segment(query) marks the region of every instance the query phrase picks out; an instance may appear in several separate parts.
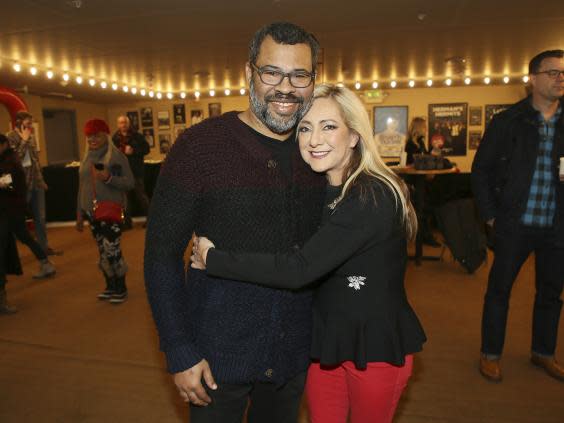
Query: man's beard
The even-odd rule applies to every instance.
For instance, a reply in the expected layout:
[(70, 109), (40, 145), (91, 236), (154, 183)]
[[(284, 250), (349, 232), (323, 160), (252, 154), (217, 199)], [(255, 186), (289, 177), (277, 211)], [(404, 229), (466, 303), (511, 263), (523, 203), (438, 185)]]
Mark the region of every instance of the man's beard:
[[(312, 100), (311, 96), (307, 101), (302, 97), (298, 97), (292, 94), (285, 94), (277, 93), (273, 95), (269, 95), (265, 96), (263, 101), (258, 98), (255, 90), (254, 81), (250, 80), (250, 104), (251, 110), (256, 117), (273, 132), (277, 134), (285, 134), (289, 132), (294, 128), (307, 112), (311, 106)], [(294, 102), (299, 104), (295, 113), (290, 116), (278, 116), (270, 112), (268, 108), (268, 102), (279, 101)]]

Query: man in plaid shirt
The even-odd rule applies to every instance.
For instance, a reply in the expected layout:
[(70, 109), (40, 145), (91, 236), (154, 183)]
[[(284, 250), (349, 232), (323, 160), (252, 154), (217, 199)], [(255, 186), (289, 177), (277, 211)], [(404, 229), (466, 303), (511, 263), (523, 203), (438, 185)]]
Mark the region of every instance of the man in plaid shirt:
[(555, 359), (556, 342), (562, 304), (561, 296), (564, 283), (564, 183), (558, 175), (564, 175), (564, 169), (559, 169), (560, 159), (564, 157), (564, 117), (563, 111), (564, 77), (564, 50), (543, 51), (529, 62), (529, 75), (532, 94), (493, 118), (485, 133), (472, 166), (472, 182), (475, 199), (481, 214), (494, 233), (495, 254), (489, 277), (482, 318), (482, 341), (480, 363), (480, 371), (487, 380), (498, 382), (502, 380), (500, 360), (503, 349), (511, 289), (522, 265), (531, 253), (535, 252), (536, 292), (534, 307), (531, 361), (557, 380), (564, 381), (564, 369)]

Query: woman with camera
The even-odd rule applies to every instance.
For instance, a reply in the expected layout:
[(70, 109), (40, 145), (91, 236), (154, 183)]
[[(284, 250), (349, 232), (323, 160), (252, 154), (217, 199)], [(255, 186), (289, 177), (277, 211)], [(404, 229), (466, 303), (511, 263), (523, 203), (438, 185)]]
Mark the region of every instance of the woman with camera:
[(125, 278), (127, 271), (127, 265), (123, 257), (121, 249), (121, 238), (123, 218), (123, 211), (126, 205), (126, 193), (134, 187), (134, 179), (127, 159), (109, 140), (110, 131), (106, 121), (99, 119), (92, 119), (86, 123), (84, 128), (87, 144), (85, 153), (79, 169), (79, 189), (77, 203), (77, 230), (82, 233), (85, 219), (89, 222), (93, 236), (97, 243), (100, 255), (99, 266), (105, 278), (106, 284), (105, 290), (98, 295), (98, 299), (108, 301), (113, 304), (122, 304), (127, 298), (127, 290)]

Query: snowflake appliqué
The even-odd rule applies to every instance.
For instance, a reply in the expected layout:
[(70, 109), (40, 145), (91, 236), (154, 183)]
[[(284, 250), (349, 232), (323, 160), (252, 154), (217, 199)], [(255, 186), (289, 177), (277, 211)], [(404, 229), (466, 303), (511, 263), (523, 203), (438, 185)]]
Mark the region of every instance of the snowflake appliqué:
[(354, 288), (356, 290), (360, 290), (361, 287), (365, 285), (364, 281), (366, 280), (366, 277), (362, 276), (350, 276), (346, 278), (349, 282), (348, 287)]

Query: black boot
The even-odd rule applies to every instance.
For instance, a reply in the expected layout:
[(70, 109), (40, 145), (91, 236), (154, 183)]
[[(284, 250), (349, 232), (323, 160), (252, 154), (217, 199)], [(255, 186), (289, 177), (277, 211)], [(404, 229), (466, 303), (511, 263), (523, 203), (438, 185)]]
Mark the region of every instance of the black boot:
[(1, 287), (3, 288), (0, 288), (0, 314), (13, 314), (17, 312), (17, 309), (9, 304), (7, 300), (7, 296), (6, 292), (5, 287)]
[(125, 280), (125, 276), (120, 277), (115, 277), (115, 290), (110, 299), (109, 302), (113, 304), (120, 304), (126, 301), (128, 295)]
[(106, 282), (106, 289), (102, 292), (97, 295), (97, 299), (105, 301), (106, 300), (110, 300), (112, 296), (115, 292), (116, 291), (115, 282), (115, 278), (104, 275)]

